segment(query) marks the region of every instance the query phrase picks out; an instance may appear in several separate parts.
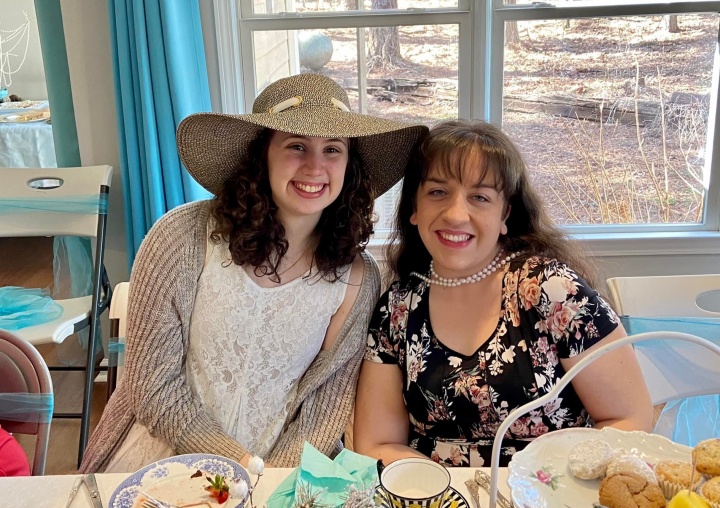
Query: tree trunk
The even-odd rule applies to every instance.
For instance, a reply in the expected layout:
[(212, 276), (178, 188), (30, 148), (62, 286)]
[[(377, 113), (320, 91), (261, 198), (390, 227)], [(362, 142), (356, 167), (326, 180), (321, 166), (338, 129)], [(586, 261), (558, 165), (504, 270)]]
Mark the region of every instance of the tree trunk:
[[(506, 45), (515, 45), (520, 43), (520, 41), (517, 23), (516, 21), (511, 21), (505, 23), (505, 41)], [(507, 5), (515, 5), (517, 0), (506, 0), (505, 3)]]
[(670, 15), (666, 18), (667, 22), (667, 26), (669, 33), (678, 33), (680, 32), (678, 22), (678, 16), (676, 15)]
[[(370, 28), (368, 31), (368, 50), (368, 70), (389, 70), (400, 67), (404, 67), (406, 63), (401, 54), (399, 35), (399, 30), (396, 25), (395, 27), (386, 27)], [(395, 9), (398, 7), (397, 0), (371, 0), (372, 9)]]

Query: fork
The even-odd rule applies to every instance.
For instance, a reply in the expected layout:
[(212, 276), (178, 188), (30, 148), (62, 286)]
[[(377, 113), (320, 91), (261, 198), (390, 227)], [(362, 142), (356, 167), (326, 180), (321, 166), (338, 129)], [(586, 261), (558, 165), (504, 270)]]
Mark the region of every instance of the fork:
[[(479, 469), (475, 471), (475, 482), (489, 494), (490, 492), (490, 477), (483, 471)], [(497, 504), (502, 508), (514, 508), (513, 503), (497, 490)]]

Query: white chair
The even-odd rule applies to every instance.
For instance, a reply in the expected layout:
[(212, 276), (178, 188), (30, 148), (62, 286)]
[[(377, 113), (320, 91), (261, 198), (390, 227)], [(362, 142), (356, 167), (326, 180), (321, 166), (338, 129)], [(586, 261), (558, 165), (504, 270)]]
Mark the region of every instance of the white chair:
[[(49, 438), (52, 406), (53, 388), (47, 365), (36, 349), (27, 342), (8, 332), (0, 329), (0, 394), (20, 394), (38, 399), (28, 401), (27, 407), (22, 409), (22, 414), (4, 415), (0, 412), (0, 423), (5, 430), (11, 433), (36, 435), (33, 459), (31, 469), (33, 475), (44, 475)], [(12, 403), (17, 410), (17, 401)]]
[(61, 343), (70, 335), (86, 328), (89, 332), (86, 364), (81, 367), (51, 367), (51, 370), (81, 370), (85, 372), (85, 384), (81, 413), (55, 413), (54, 418), (81, 418), (78, 461), (82, 460), (88, 437), (90, 420), (90, 410), (96, 367), (102, 357), (102, 348), (98, 349), (95, 340), (99, 316), (107, 306), (112, 294), (103, 263), (107, 214), (107, 203), (112, 171), (110, 165), (74, 168), (0, 168), (0, 206), (6, 211), (0, 210), (0, 237), (76, 236), (93, 239), (92, 294), (64, 300), (55, 300), (63, 309), (61, 316), (49, 323), (18, 329), (14, 333), (32, 344)]
[[(702, 393), (720, 393), (720, 346), (694, 335), (676, 332), (650, 332), (625, 337), (594, 350), (565, 373), (550, 392), (510, 412), (498, 428), (495, 436), (491, 460), (490, 502), (488, 508), (496, 508), (497, 500), (497, 486), (501, 446), (503, 438), (513, 422), (527, 413), (554, 400), (579, 372), (596, 359), (608, 352), (629, 344), (634, 344), (639, 361), (643, 357), (647, 360), (640, 362), (646, 381), (648, 376), (659, 379), (664, 378), (660, 389), (656, 390), (654, 396), (660, 399), (670, 396), (676, 398), (698, 395)], [(703, 365), (686, 365), (684, 358), (704, 358)], [(707, 382), (715, 387), (713, 392), (708, 392)], [(672, 385), (681, 378), (687, 378), (680, 385)], [(662, 352), (660, 354), (645, 354), (646, 350)], [(663, 371), (663, 364), (674, 367)], [(684, 356), (677, 358), (677, 352), (681, 352)], [(656, 366), (655, 361), (661, 362)]]
[(129, 289), (130, 287), (129, 282), (120, 282), (115, 286), (109, 312), (110, 322), (110, 332), (111, 344), (113, 344), (113, 339), (118, 339), (115, 343), (116, 352), (111, 351), (108, 372), (108, 399), (123, 376), (125, 355), (124, 351), (127, 326), (127, 312)]
[(619, 277), (607, 279), (610, 294), (618, 314), (639, 317), (656, 317), (671, 316), (694, 317), (720, 317), (720, 274), (702, 275)]

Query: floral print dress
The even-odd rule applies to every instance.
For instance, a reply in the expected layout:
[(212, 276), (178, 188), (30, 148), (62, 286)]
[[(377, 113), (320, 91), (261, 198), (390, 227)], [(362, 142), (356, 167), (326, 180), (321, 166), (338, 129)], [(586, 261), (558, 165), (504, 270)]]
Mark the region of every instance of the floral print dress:
[[(502, 287), (502, 312), (494, 333), (473, 355), (467, 356), (452, 350), (435, 337), (429, 317), (428, 285), (412, 277), (406, 285), (397, 282), (381, 297), (371, 320), (365, 359), (378, 363), (397, 364), (403, 372), (403, 393), (410, 420), (409, 446), (437, 461), (450, 465), (479, 467), (490, 463), (492, 445), (498, 426), (512, 410), (548, 392), (564, 374), (560, 359), (575, 356), (594, 345), (617, 327), (619, 319), (609, 305), (570, 268), (555, 260), (531, 257), (506, 264)], [(500, 464), (506, 466), (513, 453), (522, 449), (533, 439), (552, 430), (570, 427), (590, 427), (593, 422), (570, 384), (556, 400), (527, 414), (513, 423), (503, 441)]]

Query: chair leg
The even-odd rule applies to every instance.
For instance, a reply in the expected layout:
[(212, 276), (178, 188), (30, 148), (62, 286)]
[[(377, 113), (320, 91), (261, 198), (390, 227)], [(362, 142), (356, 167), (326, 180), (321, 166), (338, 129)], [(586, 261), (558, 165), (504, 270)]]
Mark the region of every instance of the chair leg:
[(91, 334), (88, 339), (88, 352), (86, 361), (85, 378), (85, 383), (82, 408), (78, 456), (78, 467), (80, 467), (89, 436), (91, 412), (94, 382), (96, 375), (98, 363), (102, 360), (102, 351), (96, 351), (95, 336), (96, 326), (90, 326)]

